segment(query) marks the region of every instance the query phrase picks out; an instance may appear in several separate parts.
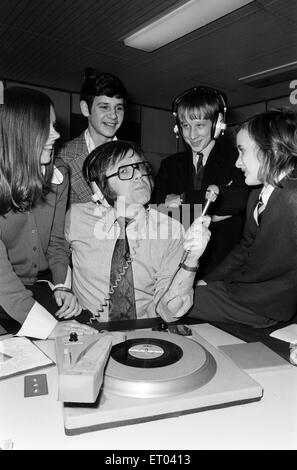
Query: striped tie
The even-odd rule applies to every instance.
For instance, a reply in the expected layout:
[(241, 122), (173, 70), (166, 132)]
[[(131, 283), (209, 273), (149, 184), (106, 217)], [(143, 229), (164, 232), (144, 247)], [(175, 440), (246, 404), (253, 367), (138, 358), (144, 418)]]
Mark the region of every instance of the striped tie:
[(197, 156), (198, 158), (197, 163), (197, 167), (195, 168), (194, 179), (194, 188), (195, 190), (199, 190), (201, 189), (203, 174), (203, 163), (202, 165), (203, 159), (203, 153), (201, 152), (197, 152)]
[(131, 262), (129, 245), (126, 232), (126, 227), (131, 220), (123, 217), (118, 217), (117, 221), (121, 229), (120, 234), (115, 244), (111, 265), (110, 282), (110, 296), (109, 317), (109, 321), (132, 319), (136, 319), (136, 312), (133, 274)]
[(258, 225), (260, 225), (261, 220), (264, 209), (265, 211), (265, 206), (263, 201), (262, 198), (261, 194), (260, 194), (256, 208), (257, 220)]

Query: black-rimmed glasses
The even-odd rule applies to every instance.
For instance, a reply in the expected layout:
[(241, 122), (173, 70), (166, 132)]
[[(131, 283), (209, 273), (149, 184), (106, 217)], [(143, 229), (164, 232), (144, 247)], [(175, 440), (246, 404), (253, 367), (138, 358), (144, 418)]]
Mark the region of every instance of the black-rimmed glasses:
[(144, 161), (140, 161), (140, 162), (129, 164), (123, 165), (118, 168), (117, 172), (114, 173), (105, 177), (105, 179), (108, 179), (117, 175), (120, 180), (129, 180), (133, 178), (135, 169), (136, 169), (141, 172), (141, 176), (147, 176), (151, 174), (151, 166), (148, 162)]

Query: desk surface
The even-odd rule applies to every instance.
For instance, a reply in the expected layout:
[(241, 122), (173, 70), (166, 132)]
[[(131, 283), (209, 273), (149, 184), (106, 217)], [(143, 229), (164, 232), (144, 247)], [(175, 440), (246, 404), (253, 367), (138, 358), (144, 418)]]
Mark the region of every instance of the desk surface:
[[(47, 374), (49, 394), (44, 396), (24, 398), (24, 374), (0, 381), (0, 441), (12, 439), (14, 449), (66, 449), (96, 449), (100, 450), (153, 449), (163, 450), (190, 449), (196, 450), (231, 449), (297, 449), (297, 367), (275, 371), (253, 374), (252, 377), (261, 384), (264, 390), (264, 396), (260, 401), (231, 407), (211, 410), (177, 417), (72, 436), (66, 436), (64, 432), (62, 405), (57, 399), (57, 367), (50, 367), (37, 372)], [(192, 327), (213, 346), (241, 343), (242, 341), (208, 324), (203, 324)], [(54, 341), (38, 342), (49, 353), (54, 355)]]

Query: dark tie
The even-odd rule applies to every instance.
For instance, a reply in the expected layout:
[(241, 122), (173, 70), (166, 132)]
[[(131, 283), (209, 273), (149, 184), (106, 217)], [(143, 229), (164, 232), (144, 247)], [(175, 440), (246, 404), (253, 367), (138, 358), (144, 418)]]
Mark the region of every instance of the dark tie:
[(197, 152), (198, 159), (197, 164), (197, 168), (195, 168), (194, 179), (194, 189), (196, 190), (200, 190), (202, 185), (203, 171), (203, 167), (202, 163), (203, 159), (203, 153), (201, 152)]
[(262, 199), (262, 197), (260, 194), (256, 208), (257, 210), (257, 220), (259, 226), (260, 224), (264, 209), (265, 209), (264, 203)]
[(110, 294), (109, 317), (109, 321), (132, 319), (136, 319), (135, 295), (134, 288), (133, 275), (131, 262), (129, 245), (126, 232), (126, 228), (131, 219), (120, 217), (117, 220), (120, 227), (120, 234), (115, 244), (111, 265), (110, 282)]

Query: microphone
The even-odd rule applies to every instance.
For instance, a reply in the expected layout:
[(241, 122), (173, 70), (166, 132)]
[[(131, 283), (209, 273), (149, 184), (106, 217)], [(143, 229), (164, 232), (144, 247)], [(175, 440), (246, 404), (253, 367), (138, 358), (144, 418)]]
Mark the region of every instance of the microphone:
[(216, 201), (217, 198), (219, 194), (219, 190), (218, 186), (214, 185), (211, 185), (207, 188), (205, 197), (206, 201), (204, 208), (203, 208), (201, 216), (205, 216), (209, 209), (211, 203)]
[[(214, 185), (211, 185), (207, 188), (205, 196), (206, 202), (201, 214), (201, 216), (205, 216), (208, 210), (209, 210), (210, 204), (216, 200), (219, 194), (219, 190), (218, 186)], [(190, 250), (186, 250), (188, 251), (185, 251), (182, 257), (181, 262), (180, 264), (184, 264), (185, 261)]]
[[(211, 203), (214, 202), (219, 194), (219, 190), (218, 186), (214, 185), (210, 185), (207, 189), (205, 195), (206, 203), (202, 211), (201, 217), (202, 216), (206, 215), (207, 212)], [(185, 265), (186, 259), (190, 250), (184, 251), (184, 252), (178, 268), (183, 267), (187, 271), (196, 272), (197, 269)], [(157, 313), (158, 306), (161, 300), (170, 288), (175, 277), (176, 272), (172, 277), (169, 283), (167, 288), (162, 296), (160, 297), (155, 309)], [(167, 322), (163, 318), (161, 314), (160, 317), (164, 320), (159, 326), (158, 330), (167, 330)], [(172, 321), (170, 318), (168, 322)]]

